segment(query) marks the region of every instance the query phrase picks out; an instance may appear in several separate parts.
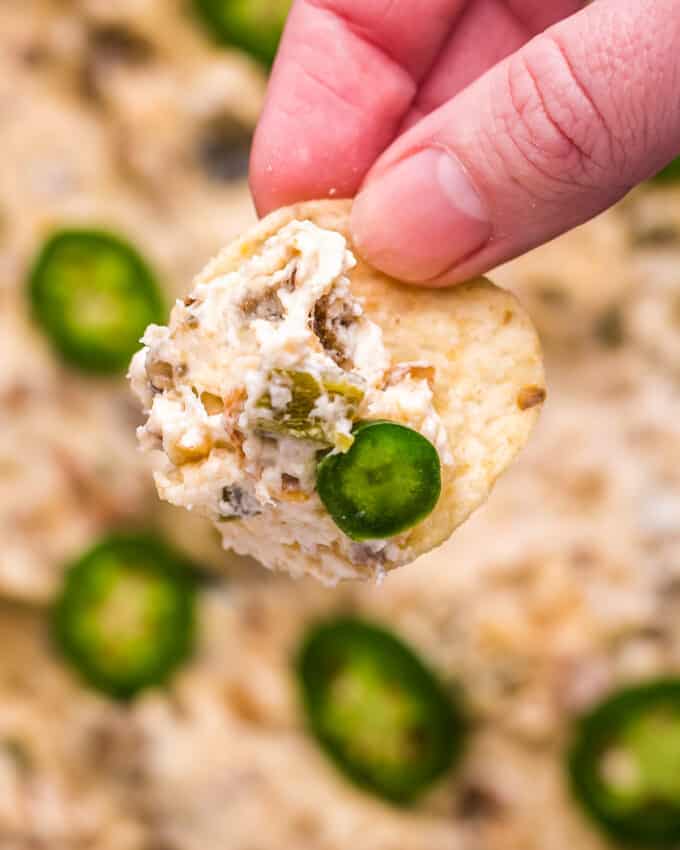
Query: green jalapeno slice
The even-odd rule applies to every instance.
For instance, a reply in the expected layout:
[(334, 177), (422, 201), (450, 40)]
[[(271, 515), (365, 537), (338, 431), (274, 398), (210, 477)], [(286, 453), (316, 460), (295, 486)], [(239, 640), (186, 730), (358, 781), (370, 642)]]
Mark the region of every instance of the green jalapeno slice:
[(437, 504), (441, 493), (441, 462), (435, 447), (418, 432), (396, 422), (376, 421), (360, 423), (353, 431), (354, 442), (346, 454), (330, 454), (323, 458), (317, 469), (317, 491), (322, 502), (338, 527), (350, 538), (357, 541), (387, 539), (410, 529), (428, 516)]
[(304, 640), (298, 659), (298, 675), (309, 729), (332, 761), (355, 784), (396, 804), (410, 804), (438, 778), (453, 766), (461, 754), (465, 737), (466, 722), (457, 696), (449, 693), (415, 653), (397, 637), (377, 625), (355, 618), (337, 618), (313, 627)]
[(197, 12), (215, 38), (220, 42), (241, 48), (268, 66), (273, 62), (291, 5), (293, 0), (193, 0)]
[(52, 609), (52, 633), (56, 645), (64, 657), (90, 685), (114, 698), (129, 699), (145, 687), (162, 684), (190, 654), (194, 639), (195, 582), (193, 568), (156, 537), (141, 535), (113, 535), (100, 542), (67, 570), (63, 587)]
[(667, 184), (667, 185), (680, 183), (680, 157), (678, 157), (652, 178), (653, 181), (660, 184)]
[(319, 379), (304, 371), (274, 370), (270, 376), (270, 381), (288, 389), (291, 395), (291, 401), (281, 410), (273, 410), (270, 391), (266, 393), (258, 400), (257, 407), (263, 414), (256, 422), (257, 430), (264, 434), (312, 440), (323, 445), (345, 450), (351, 446), (353, 439), (345, 433), (339, 433), (330, 425), (314, 414), (314, 407), (324, 393), (331, 400), (343, 400), (345, 416), (351, 419), (355, 417), (357, 409), (364, 397), (365, 391), (357, 379), (351, 377), (323, 376)]
[(139, 345), (139, 341), (148, 324), (163, 322), (164, 307), (158, 286), (149, 268), (133, 247), (112, 234), (98, 231), (73, 229), (56, 232), (42, 248), (30, 274), (29, 289), (35, 317), (59, 353), (72, 365), (91, 373), (110, 374), (124, 371)]
[(680, 844), (680, 679), (660, 679), (622, 690), (609, 697), (581, 720), (569, 758), (569, 770), (574, 794), (597, 825), (620, 843), (651, 848), (663, 848)]

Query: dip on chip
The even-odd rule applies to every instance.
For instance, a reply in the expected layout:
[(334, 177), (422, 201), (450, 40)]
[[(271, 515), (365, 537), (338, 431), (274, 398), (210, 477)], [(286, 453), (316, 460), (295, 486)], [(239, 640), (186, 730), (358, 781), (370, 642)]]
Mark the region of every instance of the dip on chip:
[(160, 498), (210, 517), (220, 532), (225, 546), (295, 576), (310, 574), (331, 585), (343, 579), (376, 578), (441, 544), (488, 495), (496, 479), (526, 442), (546, 393), (539, 342), (529, 319), (513, 296), (481, 278), (448, 290), (426, 290), (400, 284), (369, 267), (355, 255), (349, 233), (349, 201), (308, 202), (275, 212), (216, 257), (196, 279), (191, 294), (174, 306), (168, 327), (149, 326), (130, 369), (131, 384), (149, 417), (138, 433), (141, 447), (156, 454), (155, 479)]

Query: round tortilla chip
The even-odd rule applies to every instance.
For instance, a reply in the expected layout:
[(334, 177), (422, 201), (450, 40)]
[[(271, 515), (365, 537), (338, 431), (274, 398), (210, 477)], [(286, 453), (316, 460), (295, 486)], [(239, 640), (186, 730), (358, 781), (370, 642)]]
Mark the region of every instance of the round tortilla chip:
[[(309, 220), (321, 227), (343, 233), (359, 263), (348, 273), (353, 294), (362, 299), (366, 315), (383, 329), (384, 341), (394, 363), (425, 360), (435, 366), (434, 404), (446, 428), (455, 465), (443, 467), (442, 495), (433, 513), (409, 533), (408, 545), (418, 557), (446, 541), (454, 531), (487, 498), (495, 482), (526, 443), (546, 396), (541, 349), (536, 330), (516, 298), (482, 277), (449, 289), (431, 289), (402, 284), (374, 269), (361, 260), (352, 242), (349, 224), (351, 201), (309, 201), (273, 212), (242, 237), (223, 250), (200, 274), (195, 283), (206, 283), (236, 269), (270, 237), (293, 220)], [(374, 576), (375, 568), (352, 564), (358, 576)]]

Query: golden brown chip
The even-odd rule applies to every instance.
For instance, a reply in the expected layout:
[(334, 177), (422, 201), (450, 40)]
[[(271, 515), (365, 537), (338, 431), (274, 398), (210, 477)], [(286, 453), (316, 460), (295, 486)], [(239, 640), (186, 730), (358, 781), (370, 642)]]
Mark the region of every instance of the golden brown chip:
[[(359, 262), (349, 273), (353, 293), (362, 299), (366, 315), (382, 328), (385, 344), (393, 362), (426, 361), (435, 368), (434, 389), (435, 407), (445, 424), (455, 465), (443, 469), (443, 492), (435, 511), (409, 534), (408, 546), (418, 556), (441, 544), (488, 496), (494, 484), (526, 442), (538, 416), (546, 391), (540, 344), (534, 326), (515, 297), (482, 278), (448, 289), (425, 289), (399, 283), (362, 262), (352, 243), (349, 225), (350, 201), (313, 201), (276, 211), (224, 250), (198, 277), (196, 283), (206, 283), (238, 268), (242, 261), (256, 253), (266, 240), (290, 222), (309, 220), (320, 227), (343, 233)], [(375, 567), (348, 564), (358, 576), (373, 576)], [(317, 572), (311, 563), (304, 566), (305, 572)], [(296, 552), (297, 559), (306, 560), (308, 556)], [(532, 392), (528, 405), (527, 388)]]

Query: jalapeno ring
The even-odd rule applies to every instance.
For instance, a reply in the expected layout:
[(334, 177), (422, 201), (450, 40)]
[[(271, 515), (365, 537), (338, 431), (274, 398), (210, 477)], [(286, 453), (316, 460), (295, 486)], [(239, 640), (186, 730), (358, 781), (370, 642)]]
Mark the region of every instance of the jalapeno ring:
[(680, 156), (670, 163), (652, 178), (653, 182), (660, 184), (667, 184), (667, 185), (680, 183)]
[(274, 60), (292, 0), (194, 0), (194, 6), (198, 14), (216, 39), (220, 42), (242, 48), (269, 67)]
[(568, 767), (574, 795), (596, 824), (605, 832), (622, 844), (653, 848), (677, 846), (680, 841), (680, 679), (659, 679), (619, 691), (605, 700), (581, 720), (568, 759)]
[(405, 643), (383, 628), (360, 619), (347, 617), (331, 620), (315, 626), (306, 637), (298, 658), (297, 671), (309, 729), (336, 766), (355, 784), (396, 804), (406, 805), (412, 802), (457, 762), (463, 750), (466, 728), (464, 713), (457, 695), (446, 690), (437, 678)]
[(408, 530), (426, 518), (436, 506), (441, 493), (441, 463), (435, 447), (418, 432), (396, 422), (377, 421), (360, 423), (353, 431), (354, 443), (345, 454), (330, 454), (323, 458), (317, 469), (317, 491), (322, 502), (338, 527), (350, 538), (357, 541), (387, 539)]
[(164, 314), (163, 301), (155, 279), (145, 262), (133, 247), (110, 233), (91, 230), (65, 229), (57, 232), (44, 244), (30, 274), (29, 291), (35, 317), (55, 348), (67, 362), (84, 371), (102, 374), (111, 374), (124, 371), (138, 347), (140, 338), (149, 324), (162, 322)]
[(53, 606), (51, 621), (54, 644), (63, 656), (92, 687), (116, 699), (128, 700), (146, 687), (162, 684), (190, 654), (193, 646), (195, 623), (195, 584), (192, 567), (157, 538), (147, 535), (128, 535), (116, 534), (105, 539), (85, 554), (67, 570), (63, 587)]

